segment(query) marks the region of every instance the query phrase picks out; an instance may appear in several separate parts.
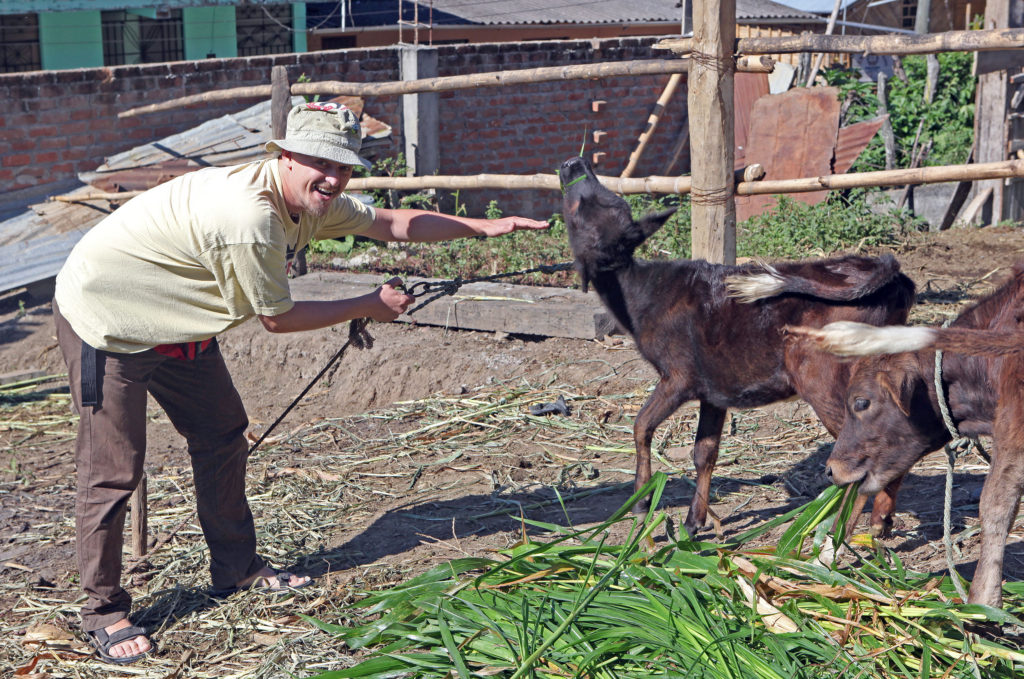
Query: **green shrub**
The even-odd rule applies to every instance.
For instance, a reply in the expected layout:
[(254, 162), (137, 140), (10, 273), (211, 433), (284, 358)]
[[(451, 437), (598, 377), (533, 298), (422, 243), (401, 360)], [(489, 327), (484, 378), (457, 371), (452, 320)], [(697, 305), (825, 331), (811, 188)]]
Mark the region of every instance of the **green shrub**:
[[(909, 167), (916, 138), (919, 147), (931, 140), (933, 147), (924, 159), (923, 166), (965, 163), (973, 140), (975, 90), (977, 79), (972, 73), (973, 54), (961, 52), (937, 54), (940, 67), (938, 80), (932, 103), (927, 103), (924, 97), (926, 82), (926, 59), (922, 56), (910, 56), (901, 60), (908, 82), (895, 78), (889, 79), (887, 105), (896, 142), (895, 168)], [(830, 69), (824, 74), (828, 83), (839, 88), (841, 101), (849, 99), (850, 103), (843, 125), (876, 118), (878, 109), (877, 84), (858, 82), (859, 72), (855, 70)], [(852, 168), (853, 172), (885, 169), (885, 154), (883, 141), (877, 134)]]
[(845, 200), (837, 196), (812, 206), (785, 196), (777, 196), (777, 205), (771, 210), (743, 222), (737, 229), (737, 255), (746, 257), (795, 258), (813, 256), (823, 256), (840, 251), (893, 243), (897, 235), (913, 227), (913, 222), (905, 212), (890, 211), (885, 213), (872, 212), (863, 194), (852, 200)]

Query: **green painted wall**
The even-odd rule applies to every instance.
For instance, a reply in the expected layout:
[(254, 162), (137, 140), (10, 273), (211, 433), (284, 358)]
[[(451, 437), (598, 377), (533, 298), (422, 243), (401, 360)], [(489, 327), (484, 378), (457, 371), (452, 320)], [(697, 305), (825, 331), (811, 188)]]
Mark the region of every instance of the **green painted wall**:
[[(103, 67), (101, 11), (59, 11), (39, 13), (40, 51), (43, 70)], [(203, 59), (212, 54), (217, 58), (238, 57), (234, 5), (203, 7), (185, 7), (182, 11), (185, 60)], [(292, 3), (293, 26), (303, 27), (306, 22), (306, 3)], [(305, 31), (293, 31), (293, 52), (307, 51), (307, 37)], [(128, 10), (134, 14), (155, 17), (155, 10), (151, 7)], [(17, 2), (27, 8), (33, 2)], [(9, 7), (4, 4), (5, 13)]]
[(74, 12), (47, 12), (39, 15), (40, 52), (42, 69), (46, 70), (103, 67), (103, 55), (101, 21), (100, 11), (76, 11)]
[[(293, 13), (293, 20), (292, 24), (293, 28), (305, 28), (307, 19), (306, 10), (306, 5), (303, 1), (302, 3), (292, 3)], [(307, 52), (307, 36), (305, 30), (295, 30), (293, 33), (293, 52)]]
[(229, 58), (238, 56), (236, 34), (235, 9), (232, 5), (228, 7), (183, 8), (184, 59), (189, 60), (211, 58)]
[[(117, 10), (147, 8), (159, 5), (173, 9), (194, 6), (224, 5), (233, 6), (238, 4), (239, 0), (1, 0), (0, 5), (0, 13), (5, 14), (28, 13), (86, 10)], [(251, 3), (266, 4), (280, 2), (282, 0), (245, 0)]]

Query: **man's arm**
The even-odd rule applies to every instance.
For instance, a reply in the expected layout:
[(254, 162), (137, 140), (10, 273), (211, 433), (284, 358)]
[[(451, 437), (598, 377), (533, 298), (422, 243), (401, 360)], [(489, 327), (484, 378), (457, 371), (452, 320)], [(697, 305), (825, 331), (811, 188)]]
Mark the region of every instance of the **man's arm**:
[(364, 317), (383, 322), (392, 322), (405, 311), (415, 298), (398, 290), (396, 286), (401, 285), (401, 279), (393, 278), (372, 293), (355, 298), (326, 301), (299, 301), (287, 312), (273, 316), (258, 316), (266, 330), (275, 333), (281, 333), (320, 329), (355, 319)]
[(478, 236), (490, 237), (503, 235), (519, 230), (539, 230), (548, 228), (548, 223), (516, 216), (512, 216), (495, 219), (481, 219), (455, 216), (429, 211), (409, 209), (389, 209), (377, 208), (373, 224), (363, 235), (381, 241), (416, 242), (433, 242)]

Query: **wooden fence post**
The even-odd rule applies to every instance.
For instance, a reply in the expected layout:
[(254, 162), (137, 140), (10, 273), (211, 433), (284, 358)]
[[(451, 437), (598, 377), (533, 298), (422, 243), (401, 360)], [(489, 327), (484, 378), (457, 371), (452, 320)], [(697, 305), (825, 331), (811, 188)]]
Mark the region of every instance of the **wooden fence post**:
[[(287, 117), (291, 107), (292, 96), (286, 68), (282, 65), (274, 65), (271, 72), (271, 131), (272, 139), (281, 139), (285, 137), (287, 125)], [(308, 269), (306, 257), (306, 247), (293, 254), (292, 270), (295, 276), (305, 275)]]
[(291, 100), (290, 87), (286, 68), (282, 65), (274, 65), (271, 72), (271, 120), (272, 138), (279, 139), (285, 137), (287, 116), (291, 106)]
[(715, 263), (735, 264), (736, 249), (734, 182), (734, 72), (733, 51), (735, 43), (736, 0), (708, 0), (693, 7), (694, 30), (692, 62), (688, 82), (688, 107), (690, 127), (691, 171), (692, 257)]
[[(975, 66), (978, 77), (975, 117), (975, 158), (978, 163), (994, 162), (1006, 159), (1008, 142), (1007, 118), (1009, 98), (1009, 81), (1007, 67), (1020, 64), (1019, 55), (1011, 53), (995, 53), (976, 56)], [(990, 197), (984, 201), (981, 211), (982, 225), (995, 224), (1006, 217), (1004, 195), (1006, 184), (1002, 179), (974, 183), (972, 203), (984, 194)], [(1011, 4), (1019, 11), (1022, 0), (1005, 0), (1001, 2), (991, 2), (986, 5), (984, 29), (1008, 28), (1011, 18)]]
[[(440, 168), (439, 132), (440, 128), (439, 94), (435, 92), (402, 95), (402, 129), (405, 142), (405, 156), (408, 176), (423, 176), (437, 174)], [(403, 81), (417, 80), (437, 77), (438, 52), (436, 48), (405, 45), (398, 47), (400, 54), (400, 74)]]

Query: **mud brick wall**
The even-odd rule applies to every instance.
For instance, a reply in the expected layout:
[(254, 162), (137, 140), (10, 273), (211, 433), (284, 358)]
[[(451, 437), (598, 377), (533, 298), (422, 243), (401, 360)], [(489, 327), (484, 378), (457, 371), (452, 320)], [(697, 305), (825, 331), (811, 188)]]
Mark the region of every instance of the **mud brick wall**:
[[(143, 105), (219, 89), (268, 84), (271, 67), (284, 64), (293, 83), (303, 74), (313, 80), (381, 82), (399, 79), (399, 56), (393, 47), (87, 69), (0, 74), (0, 191), (7, 193), (69, 180), (102, 164), (106, 157), (190, 128), (204, 121), (251, 106), (257, 100), (219, 101), (118, 120), (117, 113)], [(598, 173), (618, 175), (623, 169), (668, 76), (641, 76), (568, 81), (454, 91), (441, 93), (441, 174), (514, 173), (554, 172), (561, 161), (585, 148), (586, 155), (599, 154)], [(667, 52), (651, 49), (657, 38), (472, 44), (437, 46), (439, 76), (537, 67), (667, 57)], [(464, 191), (459, 197), (471, 214), (481, 214), (490, 200), (496, 200), (505, 212), (545, 218), (558, 209), (560, 197), (552, 191)], [(673, 142), (685, 119), (685, 88), (680, 88), (634, 176), (662, 173)], [(400, 96), (368, 98), (366, 111), (394, 127), (393, 153), (403, 150)], [(595, 113), (591, 102), (607, 102)], [(594, 132), (604, 132), (595, 144)]]

